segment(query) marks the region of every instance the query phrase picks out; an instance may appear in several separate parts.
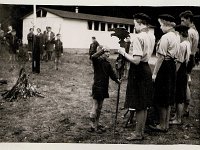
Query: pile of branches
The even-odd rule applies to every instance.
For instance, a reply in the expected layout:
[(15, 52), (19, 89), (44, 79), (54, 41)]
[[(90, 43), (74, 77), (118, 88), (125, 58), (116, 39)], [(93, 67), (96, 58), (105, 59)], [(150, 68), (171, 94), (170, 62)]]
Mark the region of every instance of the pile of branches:
[(42, 93), (40, 93), (36, 90), (36, 86), (30, 83), (29, 83), (28, 79), (28, 75), (26, 73), (24, 68), (23, 68), (20, 70), (19, 77), (16, 83), (11, 89), (12, 90), (7, 91), (4, 93), (2, 95), (3, 98), (8, 101), (13, 101), (17, 99), (18, 98), (22, 98), (26, 99), (26, 98), (35, 96), (44, 98), (45, 97), (40, 94)]

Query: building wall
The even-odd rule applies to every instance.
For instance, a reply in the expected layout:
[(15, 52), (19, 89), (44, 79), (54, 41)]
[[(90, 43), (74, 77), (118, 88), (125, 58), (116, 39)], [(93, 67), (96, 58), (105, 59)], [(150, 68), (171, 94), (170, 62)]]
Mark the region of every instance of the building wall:
[[(50, 26), (52, 27), (52, 31), (57, 34), (59, 31), (59, 27), (60, 29), (63, 23), (63, 18), (61, 18), (53, 14), (49, 13), (48, 12), (46, 17), (38, 17), (36, 20), (36, 28), (41, 28), (42, 32), (46, 30), (46, 26)], [(27, 38), (27, 34), (29, 33), (29, 29), (33, 27), (33, 15), (31, 15), (29, 16), (25, 18), (24, 17), (23, 24), (23, 37), (22, 39), (24, 44), (27, 44), (28, 43)]]
[[(88, 28), (88, 21), (86, 20), (68, 19), (66, 18), (64, 19), (50, 13), (47, 13), (47, 17), (37, 18), (37, 27), (41, 28), (43, 33), (47, 25), (52, 27), (52, 30), (56, 35), (59, 31), (59, 27), (62, 38), (64, 48), (76, 48), (81, 50), (82, 49), (88, 49), (90, 44), (91, 44), (91, 37), (94, 36), (96, 37), (98, 42), (102, 45), (104, 45), (110, 48), (110, 49), (114, 49), (118, 47), (118, 41), (119, 41), (117, 37), (111, 37), (111, 32), (106, 30), (108, 29), (107, 25), (106, 23), (105, 30), (106, 31), (101, 31), (99, 25), (99, 30), (97, 31), (94, 30), (94, 24), (91, 31)], [(27, 38), (26, 38), (29, 31), (29, 28), (32, 27), (33, 17), (33, 15), (30, 15), (23, 20), (23, 43), (27, 43)]]

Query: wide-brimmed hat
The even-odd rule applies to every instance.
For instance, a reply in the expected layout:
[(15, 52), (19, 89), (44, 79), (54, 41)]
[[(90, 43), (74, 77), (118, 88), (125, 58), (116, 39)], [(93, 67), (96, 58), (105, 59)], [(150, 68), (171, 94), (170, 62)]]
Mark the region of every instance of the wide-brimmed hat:
[(163, 20), (171, 22), (175, 22), (175, 18), (172, 16), (168, 14), (161, 14), (163, 15), (159, 15), (158, 19), (159, 18)]

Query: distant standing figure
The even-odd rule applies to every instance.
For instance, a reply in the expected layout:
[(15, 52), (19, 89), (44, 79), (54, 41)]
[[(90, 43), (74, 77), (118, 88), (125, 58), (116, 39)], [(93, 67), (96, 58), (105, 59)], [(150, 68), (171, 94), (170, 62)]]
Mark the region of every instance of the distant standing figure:
[(52, 60), (52, 55), (54, 48), (54, 44), (55, 36), (54, 32), (50, 31), (52, 30), (51, 27), (48, 27), (47, 29), (47, 33), (44, 35), (45, 39), (44, 37), (45, 41), (45, 45), (47, 54), (47, 59), (45, 60), (49, 61), (47, 60)]
[(33, 31), (35, 30), (32, 28), (31, 29), (30, 27), (29, 32), (27, 36), (28, 43), (28, 47), (29, 61), (30, 61), (32, 57), (33, 46), (33, 42), (34, 38), (33, 40), (34, 35)]
[(10, 54), (10, 61), (13, 68), (13, 64), (16, 58), (16, 55), (18, 47), (18, 39), (16, 35), (16, 31), (11, 27), (13, 26), (8, 26), (8, 31), (5, 35), (6, 43), (8, 50)]
[(46, 29), (43, 33), (43, 51), (44, 49), (43, 54), (43, 60), (46, 60), (47, 56), (46, 48), (45, 41), (46, 35), (48, 30), (48, 26), (46, 26)]
[(33, 49), (32, 58), (33, 59), (32, 64), (32, 71), (35, 73), (40, 73), (40, 56), (41, 58), (40, 54), (43, 48), (43, 36), (41, 32), (41, 30), (39, 27), (37, 30), (37, 35), (36, 33), (35, 38), (34, 45), (35, 45)]
[(96, 37), (92, 37), (92, 43), (90, 44), (89, 55), (91, 60), (91, 56), (95, 53), (97, 52), (97, 48), (99, 45), (99, 44), (96, 39)]
[(61, 34), (57, 34), (57, 40), (55, 40), (55, 69), (58, 70), (58, 66), (61, 61), (60, 59), (63, 54), (63, 44), (61, 40)]

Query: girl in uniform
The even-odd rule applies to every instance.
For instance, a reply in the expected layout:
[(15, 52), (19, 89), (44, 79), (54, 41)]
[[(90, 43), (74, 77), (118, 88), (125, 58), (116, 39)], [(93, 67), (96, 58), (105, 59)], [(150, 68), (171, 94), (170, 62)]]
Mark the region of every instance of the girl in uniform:
[(151, 70), (149, 65), (148, 62), (153, 52), (154, 45), (155, 41), (155, 37), (151, 36), (148, 32), (148, 25), (150, 21), (150, 17), (145, 14), (141, 13), (134, 15), (134, 21), (135, 29), (137, 33), (133, 39), (132, 40), (131, 48), (132, 52), (128, 53), (127, 54), (123, 48), (119, 48), (118, 52), (126, 58), (130, 63), (130, 67), (129, 71), (127, 87), (126, 94), (125, 108), (131, 108), (136, 110), (136, 127), (135, 132), (132, 133), (130, 137), (127, 138), (127, 140), (142, 140), (143, 138), (144, 131), (147, 114), (147, 109), (150, 105), (151, 107), (152, 97), (152, 80), (151, 76), (152, 76)]
[(191, 52), (190, 43), (188, 39), (188, 31), (189, 27), (183, 25), (179, 25), (177, 26), (176, 26), (175, 30), (179, 32), (180, 37), (181, 41), (176, 66), (177, 75), (176, 84), (176, 93), (175, 97), (176, 107), (176, 115), (175, 119), (170, 122), (170, 124), (175, 124), (177, 125), (182, 124), (182, 119), (181, 121), (183, 109), (183, 104), (186, 99), (187, 81), (187, 63), (188, 63)]
[(173, 16), (166, 14), (163, 15), (160, 15), (158, 19), (159, 22), (161, 27), (160, 27), (164, 34), (161, 38), (157, 46), (157, 59), (158, 57), (153, 73), (152, 78), (155, 83), (154, 86), (155, 87), (154, 92), (154, 102), (157, 107), (158, 107), (159, 113), (159, 123), (161, 124), (154, 126), (149, 126), (156, 131), (167, 132), (169, 127), (170, 111), (171, 105), (174, 105), (175, 92), (176, 72), (176, 68), (175, 59), (177, 58), (177, 54), (179, 50), (180, 44), (180, 37), (174, 28), (176, 24), (175, 23), (175, 19)]

